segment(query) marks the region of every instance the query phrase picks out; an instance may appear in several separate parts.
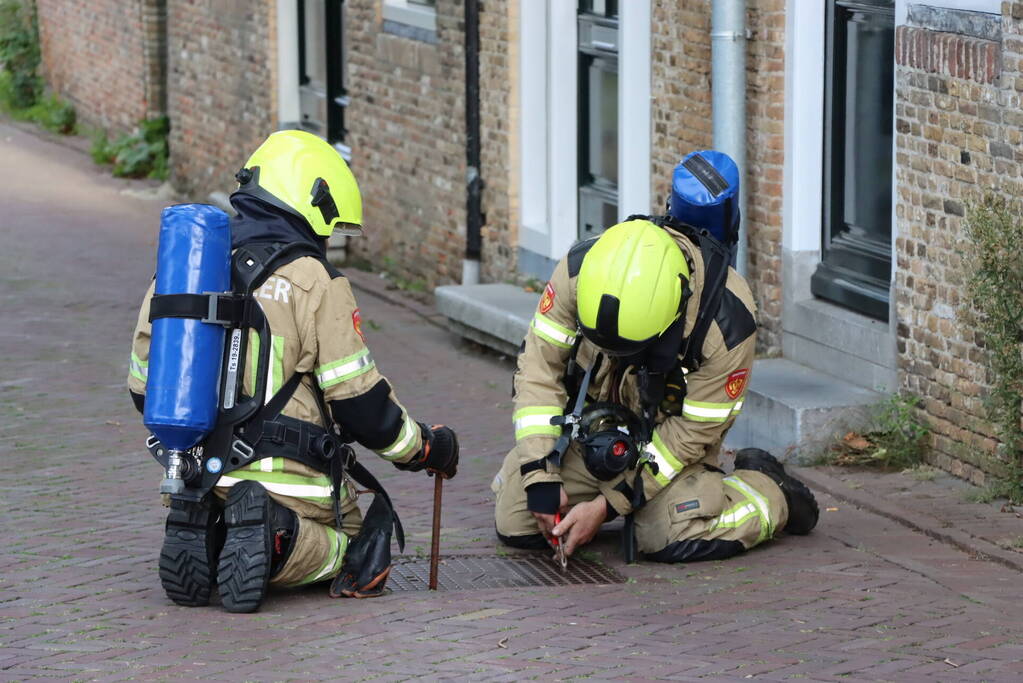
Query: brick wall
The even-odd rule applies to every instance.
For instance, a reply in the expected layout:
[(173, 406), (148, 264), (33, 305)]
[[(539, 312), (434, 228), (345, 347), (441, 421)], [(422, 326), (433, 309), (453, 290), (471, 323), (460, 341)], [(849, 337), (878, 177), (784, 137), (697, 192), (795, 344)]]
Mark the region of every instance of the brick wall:
[(353, 156), (353, 168), (363, 193), (366, 237), (348, 241), (352, 251), (405, 277), (422, 280), (427, 286), (460, 280), (465, 243), (465, 171), (464, 74), (462, 7), (456, 0), (437, 0), (436, 44), (384, 32), (380, 0), (352, 0), (348, 3), (349, 77), (352, 102), (346, 114)]
[(170, 150), (172, 182), (182, 190), (202, 194), (217, 189), (234, 188), (233, 175), (251, 152), (275, 127), (277, 116), (276, 89), (276, 12), (274, 0), (239, 3), (226, 0), (168, 0), (168, 112), (171, 118)]
[(898, 27), (896, 37), (896, 287), (898, 362), (903, 387), (923, 398), (923, 407), (933, 430), (933, 463), (978, 484), (998, 469), (993, 428), (983, 420), (983, 397), (989, 386), (978, 337), (956, 318), (965, 274), (969, 270), (956, 243), (963, 237), (963, 214), (967, 204), (989, 190), (1015, 197), (1023, 196), (1023, 166), (1020, 59), (1023, 54), (1023, 2), (1003, 3), (1001, 42), (905, 26)]
[[(781, 268), (782, 180), (784, 157), (784, 0), (749, 0), (746, 24), (753, 36), (747, 43), (747, 216), (743, 218), (749, 237), (748, 277), (759, 309), (758, 349), (763, 352), (776, 353), (781, 349)], [(679, 160), (690, 151), (712, 147), (710, 1), (680, 3), (673, 0), (653, 0), (652, 11), (652, 205), (662, 208), (670, 188), (671, 172)]]
[(81, 121), (116, 132), (125, 132), (134, 128), (139, 120), (162, 114), (165, 106), (165, 94), (161, 63), (163, 24), (166, 0), (37, 0), (42, 59), (42, 71), (49, 85), (74, 105)]
[(487, 221), (482, 230), (482, 248), (481, 281), (502, 281), (515, 274), (518, 241), (519, 211), (519, 106), (520, 101), (518, 73), (519, 53), (519, 24), (520, 0), (486, 0), (482, 5), (480, 20), (480, 87), (482, 174), (484, 179), (483, 206)]

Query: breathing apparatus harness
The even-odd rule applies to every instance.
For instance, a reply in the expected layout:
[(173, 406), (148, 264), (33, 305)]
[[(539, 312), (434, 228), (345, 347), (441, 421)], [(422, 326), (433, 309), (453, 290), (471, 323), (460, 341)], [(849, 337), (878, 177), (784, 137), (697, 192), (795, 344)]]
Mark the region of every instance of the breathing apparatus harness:
[[(686, 320), (684, 313), (648, 347), (641, 352), (621, 359), (626, 369), (635, 368), (642, 415), (638, 415), (623, 405), (611, 402), (598, 402), (586, 405), (587, 391), (603, 360), (603, 354), (599, 352), (581, 376), (577, 358), (582, 335), (577, 336), (566, 366), (564, 382), (569, 394), (570, 413), (550, 419), (552, 425), (562, 425), (562, 432), (549, 455), (521, 466), (521, 474), (545, 468), (548, 461), (558, 468), (572, 441), (580, 443), (587, 470), (600, 481), (609, 481), (630, 470), (636, 470), (631, 486), (623, 480), (615, 488), (629, 499), (633, 512), (646, 504), (642, 476), (645, 466), (656, 476), (658, 465), (643, 452), (652, 439), (659, 409), (668, 415), (681, 415), (686, 390), (685, 375), (699, 368), (704, 359), (702, 351), (707, 334), (720, 306), (728, 275), (730, 250), (705, 229), (699, 229), (681, 222), (669, 215), (653, 217), (637, 214), (629, 216), (626, 220), (645, 220), (683, 235), (700, 248), (705, 273), (695, 325), (688, 339), (684, 335)], [(631, 564), (635, 558), (634, 518), (631, 513), (626, 516), (623, 532), (624, 559)], [(683, 296), (689, 298), (688, 286)]]
[[(220, 407), (216, 426), (207, 438), (179, 460), (177, 472), (185, 484), (183, 491), (171, 494), (172, 498), (193, 502), (202, 501), (222, 476), (266, 457), (285, 457), (329, 476), (332, 484), (333, 511), (337, 525), (341, 526), (340, 492), (346, 475), (363, 487), (374, 492), (389, 511), (400, 550), (404, 548), (404, 531), (389, 495), (373, 474), (357, 461), (349, 438), (331, 417), (322, 393), (314, 381), (312, 387), (325, 428), (280, 414), (308, 373), (294, 373), (265, 404), (272, 346), (268, 321), (253, 294), (275, 270), (306, 255), (318, 259), (332, 276), (340, 274), (316, 247), (308, 243), (252, 242), (237, 248), (231, 258), (232, 291), (222, 293), (153, 295), (150, 308), (150, 321), (163, 317), (193, 318), (227, 327), (228, 337), (221, 373)], [(249, 330), (256, 332), (259, 343), (252, 397), (240, 394)], [(154, 435), (145, 443), (152, 456), (170, 472), (170, 453)]]

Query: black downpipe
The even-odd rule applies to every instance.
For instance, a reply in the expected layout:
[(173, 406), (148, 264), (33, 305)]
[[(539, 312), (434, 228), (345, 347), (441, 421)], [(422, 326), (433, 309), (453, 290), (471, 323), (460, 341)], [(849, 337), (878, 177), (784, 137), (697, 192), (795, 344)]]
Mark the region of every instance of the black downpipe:
[(481, 256), (481, 228), (484, 222), (481, 197), (484, 184), (481, 174), (479, 74), (479, 0), (466, 0), (464, 16), (465, 34), (466, 132), (467, 186), (467, 228), (466, 259), (479, 260)]

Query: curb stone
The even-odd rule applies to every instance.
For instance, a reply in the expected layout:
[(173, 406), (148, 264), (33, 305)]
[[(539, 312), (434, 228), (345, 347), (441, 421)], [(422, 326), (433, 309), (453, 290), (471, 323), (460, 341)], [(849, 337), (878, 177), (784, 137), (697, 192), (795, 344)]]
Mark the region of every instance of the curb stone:
[(998, 563), (1015, 570), (1023, 572), (1023, 553), (1015, 553), (961, 529), (943, 527), (948, 523), (938, 517), (906, 509), (896, 504), (876, 498), (850, 487), (835, 477), (816, 469), (805, 467), (792, 467), (791, 471), (803, 482), (840, 500), (891, 520), (943, 543), (957, 548), (970, 555)]

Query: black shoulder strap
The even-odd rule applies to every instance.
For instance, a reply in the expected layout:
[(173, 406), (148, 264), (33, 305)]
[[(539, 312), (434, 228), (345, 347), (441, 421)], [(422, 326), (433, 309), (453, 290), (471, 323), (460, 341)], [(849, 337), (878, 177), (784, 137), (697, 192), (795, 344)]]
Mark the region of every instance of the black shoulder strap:
[(342, 274), (328, 261), (323, 253), (313, 245), (302, 242), (285, 243), (279, 242), (252, 242), (239, 247), (235, 250), (232, 260), (232, 282), (236, 292), (249, 295), (279, 268), (305, 256), (310, 256), (320, 261), (333, 279)]
[(598, 237), (591, 238), (578, 242), (571, 247), (567, 256), (567, 261), (568, 273), (570, 278), (576, 277), (580, 271), (583, 259), (586, 254), (595, 243)]

